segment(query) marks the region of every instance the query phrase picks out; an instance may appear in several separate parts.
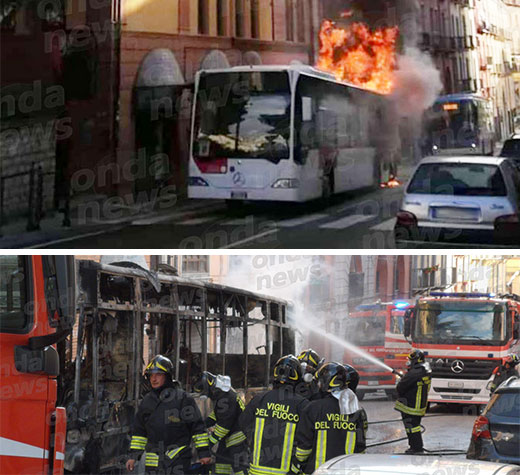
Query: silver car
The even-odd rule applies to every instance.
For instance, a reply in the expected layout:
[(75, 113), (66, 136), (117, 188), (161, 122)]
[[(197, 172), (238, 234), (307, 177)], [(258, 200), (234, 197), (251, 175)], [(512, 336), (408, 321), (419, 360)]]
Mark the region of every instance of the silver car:
[(337, 457), (326, 462), (315, 471), (313, 475), (425, 475), (464, 474), (492, 475), (520, 475), (520, 467), (498, 463), (472, 461), (436, 456), (424, 456), (380, 454), (351, 454)]
[(410, 241), (439, 241), (505, 244), (520, 244), (520, 173), (509, 159), (473, 156), (460, 157), (431, 157), (423, 159), (415, 170), (406, 188), (394, 230), (396, 243)]

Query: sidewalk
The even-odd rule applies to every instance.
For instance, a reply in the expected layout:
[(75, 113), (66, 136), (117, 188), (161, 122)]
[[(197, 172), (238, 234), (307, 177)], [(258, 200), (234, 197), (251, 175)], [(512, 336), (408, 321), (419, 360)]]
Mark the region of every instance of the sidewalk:
[(110, 218), (101, 216), (93, 217), (93, 211), (101, 210), (110, 198), (103, 196), (86, 196), (72, 199), (70, 206), (70, 226), (63, 226), (64, 214), (56, 211), (48, 211), (40, 222), (40, 230), (27, 231), (27, 217), (22, 217), (8, 222), (0, 228), (0, 247), (5, 249), (14, 248), (36, 248), (51, 244), (63, 244), (63, 248), (68, 248), (67, 243), (78, 237), (90, 237), (114, 231), (130, 225), (137, 225), (156, 224), (177, 219), (187, 219), (225, 209), (225, 202), (221, 201), (195, 200), (184, 200), (162, 209), (156, 206), (154, 210), (147, 203), (119, 207), (115, 213)]

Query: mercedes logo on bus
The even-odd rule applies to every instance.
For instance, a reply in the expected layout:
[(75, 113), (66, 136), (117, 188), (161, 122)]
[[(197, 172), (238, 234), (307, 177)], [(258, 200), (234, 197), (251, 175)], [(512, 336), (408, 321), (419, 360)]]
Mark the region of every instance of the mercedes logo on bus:
[(464, 363), (460, 360), (455, 360), (451, 365), (451, 370), (455, 373), (461, 373), (464, 369)]
[(245, 183), (245, 179), (244, 175), (240, 172), (236, 172), (233, 176), (232, 179), (234, 184), (239, 186), (243, 186)]

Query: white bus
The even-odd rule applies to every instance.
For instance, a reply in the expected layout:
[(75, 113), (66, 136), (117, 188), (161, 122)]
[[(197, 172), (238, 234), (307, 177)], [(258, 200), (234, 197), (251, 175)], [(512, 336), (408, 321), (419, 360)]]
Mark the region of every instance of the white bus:
[(264, 200), (271, 201), (301, 202), (342, 192), (378, 185), (380, 177), (379, 152), (383, 135), (384, 97), (351, 85), (336, 81), (332, 75), (308, 66), (243, 66), (220, 70), (200, 71), (196, 77), (192, 120), (188, 193), (190, 198), (248, 201)]

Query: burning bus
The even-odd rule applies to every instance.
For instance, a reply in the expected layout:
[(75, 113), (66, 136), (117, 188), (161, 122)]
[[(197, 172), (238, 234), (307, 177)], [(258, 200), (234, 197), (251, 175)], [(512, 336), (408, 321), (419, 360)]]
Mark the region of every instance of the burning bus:
[(130, 261), (108, 264), (85, 260), (75, 261), (69, 256), (0, 256), (0, 355), (2, 368), (0, 426), (2, 442), (0, 473), (114, 473), (124, 467), (129, 445), (129, 433), (138, 404), (149, 388), (142, 372), (145, 364), (154, 354), (161, 353), (173, 359), (176, 379), (190, 392), (192, 380), (201, 370), (230, 375), (234, 385), (246, 400), (254, 393), (268, 387), (272, 364), (283, 354), (294, 353), (294, 334), (288, 324), (287, 305), (285, 301), (231, 287), (180, 277), (168, 266), (154, 273)]
[(499, 295), (479, 293), (453, 293), (431, 292), (429, 296), (419, 298), (414, 307), (407, 310), (404, 333), (414, 348), (424, 351), (432, 370), (432, 384), (428, 401), (438, 403), (465, 403), (486, 404), (489, 399), (488, 383), (492, 380), (492, 372), (505, 356), (520, 349), (520, 297), (516, 295)]
[[(406, 364), (406, 359), (411, 347), (403, 335), (405, 310), (410, 305), (406, 302), (396, 302), (382, 303), (378, 302), (373, 304), (365, 304), (357, 306), (355, 310), (349, 313), (347, 327), (346, 340), (365, 352), (371, 359), (364, 357), (353, 349), (346, 349), (344, 357), (345, 362), (355, 367), (361, 376), (357, 391), (358, 398), (362, 400), (367, 392), (375, 392), (382, 388), (391, 398), (395, 396), (396, 375), (393, 371), (404, 371)], [(384, 365), (377, 364), (378, 361)]]

